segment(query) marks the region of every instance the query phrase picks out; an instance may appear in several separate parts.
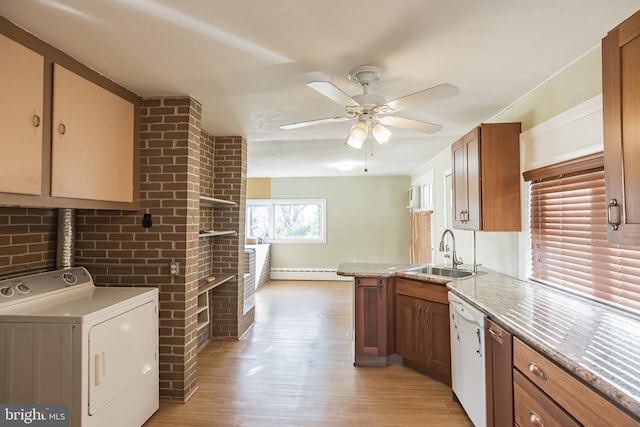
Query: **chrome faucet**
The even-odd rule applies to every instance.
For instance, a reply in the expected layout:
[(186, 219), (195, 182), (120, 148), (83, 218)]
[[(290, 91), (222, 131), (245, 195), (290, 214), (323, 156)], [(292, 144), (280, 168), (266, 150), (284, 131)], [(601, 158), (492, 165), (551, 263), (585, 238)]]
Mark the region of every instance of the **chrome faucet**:
[(453, 233), (450, 229), (445, 229), (441, 237), (439, 245), (439, 251), (442, 252), (448, 251), (448, 249), (445, 249), (445, 237), (448, 232), (451, 236), (452, 244), (452, 252), (451, 256), (452, 264), (452, 268), (457, 268), (457, 266), (463, 264), (462, 259), (457, 257), (455, 242), (455, 237)]

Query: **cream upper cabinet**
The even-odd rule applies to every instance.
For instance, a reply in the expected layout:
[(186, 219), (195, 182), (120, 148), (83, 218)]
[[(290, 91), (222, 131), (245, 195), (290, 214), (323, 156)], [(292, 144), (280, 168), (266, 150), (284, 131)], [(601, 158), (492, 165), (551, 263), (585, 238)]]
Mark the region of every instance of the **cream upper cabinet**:
[(134, 197), (134, 104), (128, 101), (70, 71), (58, 64), (54, 64), (53, 85), (52, 142), (51, 196), (56, 197), (131, 203)]
[(0, 68), (0, 141), (0, 192), (33, 195), (40, 195), (42, 191), (43, 123), (43, 92), (44, 58), (39, 54), (0, 34), (0, 54), (2, 61)]

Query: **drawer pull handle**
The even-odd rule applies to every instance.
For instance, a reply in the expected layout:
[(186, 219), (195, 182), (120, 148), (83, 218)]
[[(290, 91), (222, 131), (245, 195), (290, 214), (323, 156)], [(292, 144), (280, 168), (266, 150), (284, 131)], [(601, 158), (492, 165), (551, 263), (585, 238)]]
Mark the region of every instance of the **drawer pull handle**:
[(544, 380), (547, 380), (547, 377), (543, 370), (535, 363), (531, 362), (528, 366), (529, 371), (533, 374)]
[(493, 329), (489, 328), (489, 333), (493, 336), (498, 338), (501, 339), (503, 338), (502, 334), (500, 333), (495, 332)]
[(529, 413), (530, 417), (530, 424), (536, 427), (544, 427), (544, 424), (542, 418), (536, 413), (532, 411)]
[(35, 113), (34, 113), (32, 117), (32, 124), (34, 128), (36, 128), (40, 127), (41, 123), (41, 119), (40, 116)]

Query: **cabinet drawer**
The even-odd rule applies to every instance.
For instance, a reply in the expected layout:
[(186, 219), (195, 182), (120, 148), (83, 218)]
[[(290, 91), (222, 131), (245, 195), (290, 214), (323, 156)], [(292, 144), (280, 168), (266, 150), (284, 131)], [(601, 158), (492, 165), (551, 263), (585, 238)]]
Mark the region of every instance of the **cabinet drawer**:
[(530, 426), (535, 427), (552, 427), (556, 426), (560, 427), (579, 426), (579, 424), (560, 407), (542, 392), (521, 374), (516, 370), (514, 370), (514, 410), (515, 422), (522, 427)]
[(514, 349), (514, 367), (535, 384), (581, 423), (587, 425), (637, 425), (639, 423), (589, 387), (515, 337), (513, 341)]
[(362, 278), (358, 277), (360, 278), (356, 278), (355, 285), (357, 287), (375, 287), (382, 286), (386, 280), (387, 279), (382, 279), (374, 277), (370, 278)]
[(445, 285), (437, 284), (402, 278), (396, 278), (396, 293), (399, 294), (421, 299), (440, 303), (448, 305), (448, 298), (447, 293), (448, 291)]

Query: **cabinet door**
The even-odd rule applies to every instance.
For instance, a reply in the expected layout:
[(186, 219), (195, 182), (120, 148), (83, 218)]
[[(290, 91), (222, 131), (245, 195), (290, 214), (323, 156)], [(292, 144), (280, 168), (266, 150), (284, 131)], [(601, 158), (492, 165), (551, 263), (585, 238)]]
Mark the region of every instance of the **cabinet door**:
[(424, 314), (424, 330), (425, 344), (423, 357), (424, 363), (437, 378), (449, 384), (451, 383), (451, 362), (449, 314), (449, 305), (432, 302), (427, 302), (427, 308)]
[(472, 230), (481, 230), (481, 195), (480, 178), (481, 174), (480, 159), (480, 152), (481, 136), (479, 128), (475, 128), (463, 138), (465, 147), (466, 159), (465, 167), (467, 190), (467, 211), (466, 216), (465, 229)]
[(42, 172), (43, 138), (42, 127), (44, 75), (44, 60), (42, 56), (0, 34), (0, 52), (2, 52), (2, 65), (0, 69), (0, 114), (2, 121), (0, 133), (0, 192), (21, 194), (38, 195), (42, 194)]
[(637, 184), (640, 180), (640, 103), (640, 12), (638, 12), (604, 37), (602, 45), (604, 153), (608, 222), (608, 240), (613, 243), (639, 245), (640, 241), (640, 190)]
[(452, 145), (453, 203), (453, 220), (454, 228), (460, 229), (479, 230), (481, 225), (480, 162), (480, 136), (479, 129), (475, 128)]
[(387, 301), (386, 295), (387, 289), (387, 285), (386, 280), (377, 278), (355, 278), (355, 352), (356, 360), (360, 356), (386, 357), (387, 343), (387, 311), (386, 307)]
[(465, 146), (462, 138), (452, 145), (452, 189), (453, 197), (452, 201), (453, 205), (452, 212), (453, 218), (453, 227), (457, 229), (464, 229), (465, 225), (465, 215), (468, 203), (467, 198), (468, 194), (467, 191), (465, 167), (466, 167), (466, 159)]
[(513, 385), (512, 352), (512, 337), (510, 333), (487, 319), (485, 323), (485, 339), (487, 394), (487, 425), (497, 427), (508, 427), (513, 426)]
[(424, 301), (404, 295), (396, 295), (396, 350), (399, 355), (410, 360), (422, 363), (422, 344), (419, 338), (421, 336), (422, 322), (420, 322), (418, 316), (422, 316), (425, 305)]
[(53, 125), (51, 196), (58, 197), (132, 203), (134, 184), (133, 176), (134, 142), (134, 104), (106, 90), (55, 63), (54, 67), (53, 104)]

